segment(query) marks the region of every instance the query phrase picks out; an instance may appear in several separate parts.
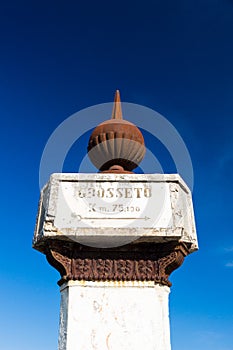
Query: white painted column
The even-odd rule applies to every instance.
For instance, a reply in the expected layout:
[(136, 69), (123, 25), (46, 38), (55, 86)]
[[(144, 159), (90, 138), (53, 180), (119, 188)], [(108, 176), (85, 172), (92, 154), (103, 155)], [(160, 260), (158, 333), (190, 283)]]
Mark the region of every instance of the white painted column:
[(59, 343), (59, 350), (167, 350), (171, 350), (168, 300), (170, 289), (168, 286), (156, 285), (152, 282), (110, 282), (70, 281), (61, 286), (61, 299), (60, 320)]

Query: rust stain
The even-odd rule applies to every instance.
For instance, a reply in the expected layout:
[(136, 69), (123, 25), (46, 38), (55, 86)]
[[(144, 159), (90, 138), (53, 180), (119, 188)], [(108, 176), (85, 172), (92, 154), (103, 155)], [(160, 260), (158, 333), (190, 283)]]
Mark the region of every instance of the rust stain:
[(106, 340), (106, 345), (108, 350), (110, 350), (109, 339), (111, 335), (111, 332), (107, 335)]

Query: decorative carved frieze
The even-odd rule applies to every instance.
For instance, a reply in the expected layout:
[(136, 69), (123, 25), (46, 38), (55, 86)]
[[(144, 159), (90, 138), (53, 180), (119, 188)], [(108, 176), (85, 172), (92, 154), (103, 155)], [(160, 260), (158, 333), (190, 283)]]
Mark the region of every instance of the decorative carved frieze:
[(47, 242), (46, 255), (48, 262), (59, 271), (61, 278), (58, 284), (60, 285), (69, 280), (104, 281), (153, 281), (158, 284), (171, 286), (171, 282), (168, 279), (170, 274), (181, 265), (186, 255), (188, 255), (188, 248), (184, 243), (171, 242), (164, 244), (134, 244), (114, 249), (101, 249), (91, 248), (72, 242), (51, 240)]

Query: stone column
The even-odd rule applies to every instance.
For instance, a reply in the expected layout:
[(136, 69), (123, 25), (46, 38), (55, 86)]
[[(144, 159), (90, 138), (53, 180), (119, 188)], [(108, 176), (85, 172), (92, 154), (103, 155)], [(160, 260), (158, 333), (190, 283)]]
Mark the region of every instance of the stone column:
[(61, 289), (61, 302), (59, 350), (119, 350), (123, 349), (142, 350), (170, 350), (169, 318), (168, 313), (169, 275), (181, 265), (186, 256), (197, 249), (197, 243), (190, 191), (178, 175), (94, 174), (54, 174), (42, 191), (34, 240), (34, 248), (44, 253), (49, 263), (59, 271), (61, 278), (58, 283)]
[(140, 163), (145, 153), (144, 139), (140, 130), (133, 124), (123, 119), (119, 91), (116, 91), (113, 109), (112, 118), (98, 125), (91, 134), (88, 145), (88, 154), (91, 161), (102, 172), (98, 174), (53, 174), (41, 193), (37, 223), (33, 242), (34, 248), (45, 254), (49, 263), (60, 272), (61, 303), (59, 345), (60, 350), (170, 350), (169, 317), (168, 313), (169, 275), (182, 264), (184, 257), (198, 248), (190, 190), (178, 174), (133, 174), (132, 170)]
[(72, 242), (64, 242), (50, 241), (47, 246), (46, 256), (50, 264), (60, 272), (61, 278), (59, 282), (61, 294), (60, 327), (59, 336), (59, 350), (95, 350), (117, 350), (122, 349), (171, 350), (168, 302), (169, 293), (171, 284), (168, 279), (171, 272), (180, 266), (188, 252), (186, 245), (175, 242), (170, 242), (166, 244), (151, 244), (129, 245), (112, 249), (99, 249), (91, 248)]
[(169, 287), (157, 285), (150, 281), (144, 282), (113, 282), (69, 281), (61, 286), (61, 300), (60, 321), (59, 344), (59, 350), (101, 349), (102, 350), (131, 350), (141, 349), (150, 350), (154, 349), (161, 350), (171, 350), (169, 329), (168, 302)]

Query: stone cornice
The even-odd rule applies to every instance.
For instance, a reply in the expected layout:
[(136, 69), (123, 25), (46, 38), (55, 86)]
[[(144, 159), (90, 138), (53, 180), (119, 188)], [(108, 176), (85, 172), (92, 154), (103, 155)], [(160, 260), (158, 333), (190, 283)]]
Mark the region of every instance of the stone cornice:
[(70, 280), (103, 281), (153, 281), (157, 284), (171, 286), (169, 279), (169, 275), (182, 264), (185, 256), (188, 255), (188, 249), (185, 244), (174, 242), (159, 244), (133, 244), (126, 246), (113, 249), (99, 249), (87, 247), (74, 242), (69, 242), (52, 240), (46, 243), (46, 249), (45, 253), (48, 261), (51, 265), (59, 271), (61, 278), (58, 283), (60, 285)]

